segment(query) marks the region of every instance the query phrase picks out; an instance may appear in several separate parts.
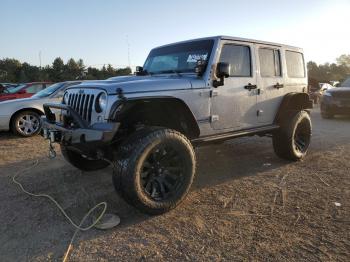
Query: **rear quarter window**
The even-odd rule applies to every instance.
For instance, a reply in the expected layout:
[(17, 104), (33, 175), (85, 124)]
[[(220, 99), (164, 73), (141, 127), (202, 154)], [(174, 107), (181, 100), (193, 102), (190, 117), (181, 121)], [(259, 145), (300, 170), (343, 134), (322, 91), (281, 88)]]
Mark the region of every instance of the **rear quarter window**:
[(303, 54), (298, 52), (292, 51), (286, 51), (285, 54), (286, 61), (287, 67), (287, 73), (288, 77), (295, 78), (301, 78), (305, 77), (305, 70)]

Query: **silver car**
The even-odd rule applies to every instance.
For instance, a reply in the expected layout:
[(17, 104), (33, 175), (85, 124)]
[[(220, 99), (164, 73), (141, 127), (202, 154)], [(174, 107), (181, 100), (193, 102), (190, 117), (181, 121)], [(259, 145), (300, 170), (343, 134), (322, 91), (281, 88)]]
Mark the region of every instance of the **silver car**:
[(60, 102), (66, 89), (72, 85), (76, 85), (81, 83), (81, 81), (70, 81), (66, 82), (62, 82), (54, 84), (47, 88), (39, 92), (33, 96), (29, 98), (20, 99), (8, 101), (0, 102), (0, 131), (7, 131), (11, 130), (15, 134), (26, 137), (32, 136), (40, 132), (41, 126), (40, 118), (44, 113), (43, 104), (50, 102)]

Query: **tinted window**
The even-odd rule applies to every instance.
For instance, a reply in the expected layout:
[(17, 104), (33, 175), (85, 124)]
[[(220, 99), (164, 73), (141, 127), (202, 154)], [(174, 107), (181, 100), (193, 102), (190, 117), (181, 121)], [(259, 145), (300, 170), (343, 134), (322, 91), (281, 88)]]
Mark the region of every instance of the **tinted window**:
[(154, 49), (151, 51), (144, 65), (144, 70), (149, 73), (170, 73), (174, 72), (185, 73), (183, 72), (193, 73), (195, 72), (195, 68), (198, 60), (202, 60), (206, 62), (209, 60), (212, 49), (214, 42), (213, 40), (203, 40), (199, 41), (195, 41), (167, 46)]
[(344, 87), (350, 87), (350, 78), (348, 78), (339, 86)]
[(286, 51), (286, 56), (287, 72), (288, 76), (294, 78), (300, 78), (305, 77), (305, 72), (303, 55), (301, 53), (290, 51)]
[(250, 49), (248, 46), (234, 45), (228, 44), (223, 46), (220, 59), (220, 62), (225, 62), (230, 64), (231, 65), (231, 69), (230, 76), (242, 77), (246, 76), (247, 77), (251, 76), (251, 62)]
[(279, 50), (270, 49), (266, 48), (260, 48), (259, 51), (260, 68), (260, 72), (261, 76), (266, 77), (270, 77), (281, 76), (280, 57), (280, 55)]

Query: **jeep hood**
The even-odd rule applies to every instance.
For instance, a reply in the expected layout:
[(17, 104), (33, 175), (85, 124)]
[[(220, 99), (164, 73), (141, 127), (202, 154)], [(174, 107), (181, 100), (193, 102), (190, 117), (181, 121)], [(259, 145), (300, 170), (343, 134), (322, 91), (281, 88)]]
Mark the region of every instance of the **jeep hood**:
[(350, 93), (350, 87), (335, 87), (337, 88), (333, 88), (326, 91), (329, 93), (340, 93), (340, 92), (342, 93), (347, 92), (345, 93)]
[[(169, 75), (165, 76), (126, 76), (116, 77), (106, 80), (92, 81), (84, 82), (70, 88), (95, 88), (102, 89), (106, 90), (108, 94), (116, 94), (118, 88), (122, 89), (123, 93), (140, 93), (173, 90), (188, 89), (192, 88), (193, 81), (197, 83), (198, 79), (195, 75), (186, 76)], [(204, 85), (204, 81), (202, 80), (202, 81)]]

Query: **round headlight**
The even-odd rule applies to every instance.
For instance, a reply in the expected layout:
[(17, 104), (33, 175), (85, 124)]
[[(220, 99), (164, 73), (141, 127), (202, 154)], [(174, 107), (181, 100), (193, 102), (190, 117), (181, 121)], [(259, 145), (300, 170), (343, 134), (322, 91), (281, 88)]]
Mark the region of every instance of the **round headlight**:
[(68, 105), (69, 100), (69, 96), (68, 93), (65, 93), (63, 97), (63, 100), (64, 104)]
[(96, 97), (95, 108), (96, 112), (99, 113), (103, 112), (106, 108), (107, 104), (107, 98), (106, 94), (102, 92), (103, 93), (101, 93)]
[(332, 94), (329, 92), (327, 91), (323, 93), (323, 95), (328, 97), (332, 97)]

